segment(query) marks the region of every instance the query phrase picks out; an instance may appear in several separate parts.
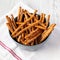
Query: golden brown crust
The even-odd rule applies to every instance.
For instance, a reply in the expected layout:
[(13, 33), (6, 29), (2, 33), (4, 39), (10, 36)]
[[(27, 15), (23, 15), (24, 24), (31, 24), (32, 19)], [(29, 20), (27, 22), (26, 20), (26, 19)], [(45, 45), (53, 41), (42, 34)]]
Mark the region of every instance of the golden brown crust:
[(49, 35), (52, 31), (54, 28), (56, 24), (53, 24), (49, 25), (50, 19), (50, 15), (48, 15), (46, 19), (45, 15), (47, 14), (41, 13), (41, 15), (38, 15), (36, 14), (37, 10), (33, 11), (35, 12), (31, 14), (29, 11), (25, 10), (20, 7), (19, 7), (17, 19), (16, 22), (13, 15), (11, 15), (11, 18), (7, 16), (6, 17), (8, 23), (6, 23), (8, 27), (9, 31), (10, 30), (12, 38), (16, 39), (19, 43), (26, 45), (31, 46), (38, 44), (45, 40), (47, 37), (48, 35), (49, 37)]

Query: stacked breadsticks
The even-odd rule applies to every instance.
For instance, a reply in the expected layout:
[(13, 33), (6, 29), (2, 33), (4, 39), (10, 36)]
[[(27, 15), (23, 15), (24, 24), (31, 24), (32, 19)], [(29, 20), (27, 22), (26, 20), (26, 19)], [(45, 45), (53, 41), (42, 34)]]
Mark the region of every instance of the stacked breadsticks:
[(31, 46), (34, 45), (38, 44), (45, 40), (52, 31), (54, 28), (56, 24), (53, 24), (49, 25), (50, 17), (50, 15), (46, 16), (48, 17), (46, 18), (44, 13), (41, 13), (41, 15), (38, 15), (36, 14), (37, 10), (34, 11), (34, 13), (29, 13), (29, 11), (25, 10), (20, 7), (19, 7), (17, 19), (16, 20), (12, 14), (11, 17), (11, 18), (7, 16), (6, 15), (7, 22), (8, 23), (6, 23), (13, 39), (14, 37), (16, 40), (17, 41), (22, 44)]

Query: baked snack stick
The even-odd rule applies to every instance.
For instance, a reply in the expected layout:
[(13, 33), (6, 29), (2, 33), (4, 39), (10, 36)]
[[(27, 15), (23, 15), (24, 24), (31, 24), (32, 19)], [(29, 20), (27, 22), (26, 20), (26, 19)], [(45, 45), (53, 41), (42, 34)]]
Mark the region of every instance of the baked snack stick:
[(33, 30), (31, 33), (25, 36), (25, 39), (30, 37), (30, 39), (32, 35), (38, 31), (39, 31), (38, 27), (37, 29)]
[(13, 21), (11, 22), (13, 29), (14, 31), (16, 29), (14, 24)]
[[(37, 15), (35, 15), (34, 19), (35, 17), (34, 22), (35, 22), (39, 20), (39, 16)], [(34, 44), (31, 43), (31, 46), (37, 44), (37, 37), (34, 41)], [(39, 24), (35, 24), (37, 25), (33, 27), (36, 28), (38, 27), (35, 27)]]
[[(37, 28), (35, 31), (35, 32), (29, 34), (30, 36), (27, 37), (25, 41), (27, 40), (30, 40), (35, 43), (34, 44), (37, 44), (37, 37), (39, 37), (39, 36), (36, 36), (42, 33), (42, 30), (39, 29)], [(36, 40), (35, 37), (36, 37)], [(40, 32), (39, 31), (40, 31)], [(39, 32), (39, 33), (38, 33)], [(30, 43), (31, 43), (31, 42)]]
[[(33, 20), (30, 21), (33, 23), (34, 23), (39, 20), (39, 16), (37, 15), (35, 15)], [(37, 44), (37, 37), (35, 40), (31, 42), (31, 46), (35, 44)], [(35, 27), (39, 25), (37, 23), (36, 25), (32, 27), (32, 31), (35, 31), (35, 29), (38, 27)], [(36, 33), (37, 32), (35, 32), (35, 33)]]
[[(24, 17), (25, 15), (24, 20), (23, 24), (28, 18), (28, 17), (26, 13), (26, 11), (24, 11)], [(26, 36), (28, 34), (28, 30), (26, 30), (25, 33)], [(27, 22), (24, 27), (24, 28), (27, 27)]]
[(14, 18), (12, 14), (11, 17), (11, 23), (10, 23), (14, 31), (16, 28), (14, 21), (13, 22)]
[(39, 21), (40, 19), (40, 23), (41, 21), (42, 23), (43, 13), (41, 13), (40, 17)]
[[(36, 21), (43, 19), (42, 18), (42, 14), (38, 16), (37, 14), (35, 18), (36, 18), (36, 20), (34, 19)], [(41, 40), (39, 39), (37, 39), (41, 36), (37, 37), (34, 41), (35, 46), (37, 44), (39, 44), (37, 43)], [(37, 23), (35, 27), (41, 29), (45, 30), (46, 28), (38, 25)], [(40, 17), (39, 18), (39, 16), (40, 16)], [(42, 32), (43, 32), (43, 31), (42, 30)]]
[[(26, 13), (27, 12), (26, 9), (24, 14), (26, 19), (28, 19), (29, 18)], [(31, 32), (31, 28), (29, 28), (29, 32)], [(27, 22), (26, 25), (31, 23), (29, 22)], [(28, 32), (28, 30), (25, 31)]]
[(9, 23), (11, 28), (14, 30), (15, 30), (15, 24), (14, 26), (13, 16), (11, 14), (12, 18), (12, 20), (10, 17), (6, 16), (6, 18), (8, 22)]
[(30, 13), (26, 10), (25, 9), (26, 14), (30, 16), (33, 14)]
[(10, 26), (12, 30), (14, 30), (12, 26), (12, 22), (10, 18), (11, 17), (6, 16), (6, 17), (8, 24), (6, 24)]
[(19, 21), (22, 22), (23, 15), (23, 11), (20, 15), (20, 17)]
[[(24, 15), (25, 15), (25, 18), (28, 19), (29, 17), (27, 15), (28, 14), (30, 16), (32, 15), (28, 11), (26, 15), (26, 11)], [(33, 31), (33, 27), (32, 28), (29, 28), (29, 33), (32, 31)], [(32, 19), (31, 19), (31, 23), (30, 22), (27, 22), (27, 24), (30, 24), (33, 23)], [(31, 42), (29, 45), (33, 45), (34, 44), (34, 41)], [(26, 30), (26, 33), (28, 33), (28, 30)], [(26, 35), (27, 35), (27, 34)]]
[(18, 10), (18, 15), (17, 20), (20, 20), (20, 16), (21, 8), (20, 6)]
[[(30, 34), (30, 38), (28, 37), (27, 40), (24, 41), (27, 41), (28, 39), (31, 39), (32, 38), (32, 36), (35, 36), (37, 33), (34, 34), (34, 35), (31, 36)], [(32, 41), (26, 45), (31, 44)], [(24, 44), (24, 42), (22, 42)], [(31, 34), (31, 33), (30, 33)]]
[[(35, 29), (34, 25), (31, 29), (31, 31), (34, 31)], [(34, 45), (34, 41), (33, 40), (30, 44), (31, 46)], [(36, 22), (32, 20), (34, 19), (31, 19), (31, 24), (34, 22)]]
[(48, 38), (46, 37), (51, 33), (54, 28), (56, 24), (51, 24), (48, 28), (47, 30), (46, 30), (42, 33), (40, 42), (44, 41), (46, 39), (44, 38)]
[(11, 21), (10, 17), (6, 16), (7, 22), (10, 23), (11, 23)]
[(42, 17), (41, 22), (43, 23), (45, 18), (45, 14), (42, 13)]
[(35, 32), (33, 38), (28, 38), (22, 43), (26, 45), (33, 41), (39, 36), (41, 35), (41, 31), (37, 31), (36, 34)]
[[(15, 35), (12, 35), (13, 38), (19, 36), (20, 34), (33, 26), (34, 26), (40, 22), (38, 21), (34, 23), (25, 28), (17, 33), (17, 31)], [(43, 23), (42, 22), (42, 24), (43, 24)]]
[[(43, 30), (46, 30), (46, 28), (38, 25), (38, 24), (34, 26), (37, 28), (39, 28)], [(27, 24), (30, 25), (32, 24)]]
[[(17, 42), (22, 42), (20, 41), (25, 39), (24, 38), (25, 33), (24, 32), (20, 35), (19, 35), (17, 40), (19, 41)], [(18, 22), (21, 23), (22, 23), (22, 19)], [(22, 28), (21, 26), (21, 30), (25, 27), (23, 26)], [(23, 17), (22, 15), (21, 18)]]
[(16, 22), (16, 24), (20, 25), (24, 23), (22, 22)]
[(11, 13), (11, 19), (15, 27), (16, 28), (17, 28), (14, 18), (14, 17)]
[[(20, 36), (19, 34), (17, 41), (20, 42), (22, 41), (20, 40), (24, 40), (25, 33), (23, 32)], [(20, 28), (23, 29), (23, 28), (24, 27)]]
[(50, 19), (50, 15), (48, 15), (48, 17), (46, 19), (46, 28), (48, 26)]
[(20, 35), (19, 37), (18, 35), (17, 41), (20, 42), (21, 42), (21, 39), (22, 35)]
[(23, 26), (33, 18), (36, 13), (36, 10), (30, 18), (29, 18), (21, 25), (12, 33), (12, 36)]
[(11, 33), (13, 33), (13, 29), (11, 27), (9, 23), (6, 23), (6, 25), (7, 25), (9, 30), (10, 30)]
[[(21, 39), (19, 35), (18, 39), (19, 40), (17, 41), (22, 40), (24, 39), (24, 35), (26, 35), (28, 31), (26, 29), (26, 33), (23, 32), (21, 37)], [(28, 15), (27, 17), (25, 10), (24, 13), (23, 13), (25, 17), (24, 16), (24, 21), (23, 24), (27, 18), (28, 20)], [(15, 22), (18, 24), (22, 24), (21, 20), (22, 22), (22, 19), (20, 19), (20, 22)], [(23, 29), (25, 27), (20, 28)], [(22, 15), (21, 18), (23, 17)], [(25, 24), (25, 26), (26, 26), (26, 25)]]
[(19, 6), (18, 13), (18, 18), (17, 16), (18, 19), (16, 20), (21, 21), (24, 9), (23, 9), (20, 7)]

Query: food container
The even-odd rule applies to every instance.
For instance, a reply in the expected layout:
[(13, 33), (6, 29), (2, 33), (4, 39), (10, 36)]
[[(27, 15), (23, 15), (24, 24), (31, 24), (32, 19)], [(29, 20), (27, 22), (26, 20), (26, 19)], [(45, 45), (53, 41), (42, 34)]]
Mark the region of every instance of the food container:
[[(23, 45), (17, 42), (17, 41), (15, 41), (19, 45), (21, 49), (22, 48), (22, 49), (26, 49), (26, 50), (36, 50), (40, 48), (43, 47), (44, 44), (46, 43), (46, 41), (48, 41), (49, 37), (47, 39), (46, 38), (44, 42), (42, 42), (41, 44), (33, 45), (33, 46), (25, 46), (25, 45)], [(15, 10), (13, 11), (13, 15), (15, 15), (15, 18), (18, 15), (15, 13), (14, 12), (17, 12), (17, 9), (20, 6), (25, 9), (28, 10), (30, 12), (33, 13), (34, 10), (25, 5), (21, 2), (15, 7)], [(52, 21), (52, 19), (50, 19), (51, 20), (50, 23), (53, 23), (53, 22), (51, 22)], [(12, 40), (15, 40), (12, 38)], [(10, 32), (9, 35), (10, 35)], [(55, 22), (54, 22), (55, 23)], [(11, 37), (11, 36), (10, 36)]]

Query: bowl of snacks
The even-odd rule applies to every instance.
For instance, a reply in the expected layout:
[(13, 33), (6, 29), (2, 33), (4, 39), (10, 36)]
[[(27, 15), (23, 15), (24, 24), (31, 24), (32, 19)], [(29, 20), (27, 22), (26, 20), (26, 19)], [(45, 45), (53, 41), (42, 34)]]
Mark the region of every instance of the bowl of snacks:
[(56, 24), (50, 24), (50, 16), (49, 14), (46, 18), (45, 16), (47, 15), (43, 13), (39, 14), (41, 15), (37, 14), (37, 10), (34, 11), (34, 13), (31, 13), (25, 9), (22, 9), (20, 6), (18, 12), (17, 18), (16, 16), (15, 19), (13, 15), (10, 16), (12, 17), (6, 16), (7, 22), (6, 24), (8, 28), (10, 36), (11, 36), (13, 40), (14, 40), (21, 46), (23, 47), (21, 48), (30, 49), (35, 49), (37, 47), (41, 46), (46, 40), (52, 32), (53, 31)]

